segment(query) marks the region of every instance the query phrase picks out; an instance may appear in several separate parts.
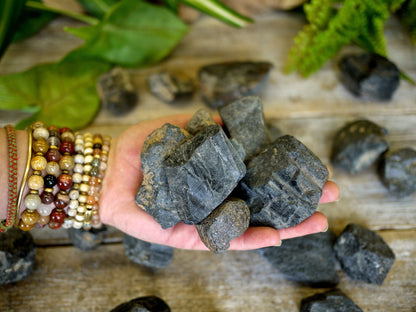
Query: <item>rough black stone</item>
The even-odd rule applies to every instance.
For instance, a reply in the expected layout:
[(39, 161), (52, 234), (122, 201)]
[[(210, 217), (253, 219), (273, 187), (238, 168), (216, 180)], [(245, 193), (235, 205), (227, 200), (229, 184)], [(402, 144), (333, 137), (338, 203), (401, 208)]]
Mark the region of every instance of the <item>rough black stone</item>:
[(390, 151), (383, 155), (381, 164), (379, 170), (379, 175), (383, 183), (392, 194), (399, 198), (408, 196), (415, 192), (416, 192), (416, 151), (411, 148), (401, 148), (401, 149)]
[(189, 133), (193, 134), (193, 135), (197, 133), (207, 126), (214, 125), (216, 124), (213, 119), (211, 114), (208, 110), (203, 108), (203, 109), (198, 110), (192, 117), (188, 123), (186, 129)]
[(176, 148), (163, 162), (169, 187), (169, 193), (182, 221), (187, 224), (195, 224), (200, 222), (204, 219), (218, 206), (225, 200), (243, 177), (246, 171), (245, 165), (219, 125), (207, 126), (199, 133)]
[(125, 235), (123, 242), (125, 249), (126, 254), (134, 263), (154, 269), (167, 267), (170, 263), (173, 257), (174, 249), (173, 247), (152, 243), (146, 242), (128, 235)]
[(341, 80), (345, 87), (356, 96), (365, 100), (386, 101), (391, 100), (393, 94), (398, 87), (400, 82), (399, 71), (396, 65), (387, 59), (379, 55), (364, 53), (365, 54), (353, 55), (348, 55), (342, 58), (339, 63)]
[(313, 214), (317, 207), (322, 193), (322, 189), (328, 177), (328, 171), (325, 165), (304, 145), (294, 137), (286, 135), (279, 138), (263, 152), (248, 162), (246, 175), (240, 184), (238, 197), (245, 199), (251, 211), (251, 225), (257, 225), (270, 226), (278, 229), (290, 227), (298, 224)]
[(227, 62), (204, 66), (199, 72), (199, 80), (203, 101), (209, 106), (213, 108), (217, 108), (236, 100), (245, 95), (254, 95), (259, 93), (266, 84), (273, 65), (268, 62)]
[(362, 312), (362, 310), (348, 297), (340, 290), (334, 289), (326, 292), (317, 294), (303, 299), (302, 298), (300, 312), (350, 312)]
[(335, 259), (332, 247), (334, 241), (336, 237), (331, 231), (321, 233), (313, 234), (301, 237), (285, 240), (280, 247), (270, 247), (259, 249), (256, 251), (263, 256), (289, 280), (313, 287), (331, 287), (339, 284), (339, 277), (335, 268)]
[(166, 71), (162, 71), (164, 72), (154, 73), (148, 77), (148, 82), (149, 88), (152, 94), (164, 102), (169, 103), (177, 102), (189, 98), (192, 94), (194, 90), (194, 84), (191, 79), (188, 78), (181, 75), (175, 75)]
[(249, 226), (250, 214), (249, 208), (243, 200), (235, 198), (231, 198), (226, 200), (219, 206), (206, 218), (200, 223), (196, 225), (197, 230), (202, 241), (213, 253), (220, 253), (226, 251), (230, 246), (230, 241), (231, 241), (244, 233)]
[(21, 280), (27, 276), (33, 271), (35, 260), (36, 247), (35, 246), (34, 241), (30, 233), (22, 231), (16, 228), (12, 228), (4, 233), (0, 233), (0, 285), (16, 282)]
[(368, 120), (357, 120), (347, 124), (336, 133), (332, 146), (331, 161), (334, 166), (341, 168), (352, 174), (355, 174), (369, 167), (376, 162), (380, 155), (388, 149), (389, 145), (387, 138), (387, 130)]
[(190, 137), (190, 134), (184, 129), (166, 123), (164, 126), (152, 132), (146, 139), (143, 146), (141, 157), (142, 168), (144, 177), (140, 188), (135, 198), (138, 206), (154, 217), (155, 220), (165, 229), (174, 225), (180, 221), (180, 218), (177, 211), (174, 207), (169, 192), (168, 182), (162, 162), (164, 158), (176, 148), (179, 143)]
[(114, 115), (118, 116), (127, 114), (134, 109), (138, 102), (138, 95), (133, 86), (128, 72), (120, 67), (115, 67), (115, 68), (101, 76), (98, 81), (97, 88), (104, 108), (111, 112)]
[(262, 103), (259, 97), (255, 96), (247, 96), (219, 108), (220, 115), (231, 138), (237, 141), (243, 148), (247, 159), (251, 158), (261, 152), (264, 147), (271, 142), (266, 126), (263, 111)]
[(103, 225), (100, 229), (95, 229), (93, 228), (89, 230), (70, 228), (68, 230), (68, 235), (73, 245), (81, 250), (86, 251), (92, 250), (98, 247), (104, 240), (106, 236), (107, 232), (107, 227)]
[(154, 296), (148, 296), (144, 297), (139, 297), (127, 302), (120, 304), (109, 312), (171, 312), (170, 307), (161, 298)]
[(395, 255), (391, 249), (379, 235), (372, 231), (357, 224), (351, 224), (348, 225), (337, 239), (334, 245), (334, 249), (336, 256), (340, 263), (342, 268), (352, 279), (364, 281), (370, 283), (382, 284), (395, 260)]

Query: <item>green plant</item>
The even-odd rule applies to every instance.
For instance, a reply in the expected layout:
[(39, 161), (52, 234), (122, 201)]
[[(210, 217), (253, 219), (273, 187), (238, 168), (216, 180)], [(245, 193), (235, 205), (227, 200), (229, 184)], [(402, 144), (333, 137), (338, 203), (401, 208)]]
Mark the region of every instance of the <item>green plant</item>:
[[(0, 57), (14, 37), (25, 38), (34, 32), (23, 32), (28, 27), (21, 27), (20, 35), (16, 30), (19, 25), (33, 25), (32, 30), (38, 29), (57, 14), (63, 14), (89, 24), (89, 26), (77, 28), (65, 28), (68, 32), (84, 40), (85, 44), (71, 51), (58, 62), (36, 66), (24, 72), (0, 77), (0, 110), (18, 110), (30, 113), (31, 117), (21, 121), (16, 127), (23, 128), (35, 120), (40, 120), (59, 126), (69, 126), (75, 129), (85, 126), (92, 120), (99, 108), (99, 99), (95, 88), (98, 77), (115, 65), (127, 67), (138, 67), (151, 65), (158, 62), (170, 53), (188, 31), (188, 27), (175, 14), (178, 1), (195, 7), (235, 26), (242, 26), (250, 20), (227, 8), (216, 0), (195, 0), (167, 1), (168, 7), (154, 5), (141, 0), (78, 0), (85, 8), (89, 15), (63, 11), (45, 6), (40, 0), (34, 1), (1, 0)], [(33, 18), (34, 11), (42, 16), (42, 22)]]

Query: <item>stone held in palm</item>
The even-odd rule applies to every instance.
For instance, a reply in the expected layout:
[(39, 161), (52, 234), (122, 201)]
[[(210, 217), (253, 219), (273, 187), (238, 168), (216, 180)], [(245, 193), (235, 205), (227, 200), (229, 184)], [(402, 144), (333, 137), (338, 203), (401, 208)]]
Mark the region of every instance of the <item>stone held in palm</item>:
[(211, 125), (215, 125), (217, 123), (215, 123), (211, 114), (207, 109), (203, 108), (197, 111), (191, 118), (188, 123), (186, 127), (186, 130), (190, 133), (194, 135), (202, 130), (206, 127)]
[(395, 260), (395, 256), (393, 252), (386, 242), (376, 233), (360, 225), (351, 223), (347, 225), (334, 244), (334, 248), (335, 254), (343, 269), (352, 279), (364, 281), (368, 283), (382, 284), (393, 264)]
[(399, 198), (409, 196), (415, 192), (416, 192), (416, 151), (411, 148), (402, 148), (395, 150), (389, 151), (383, 155), (381, 164), (379, 168), (379, 175), (384, 185), (386, 186), (390, 193)]
[(200, 223), (196, 225), (197, 230), (200, 237), (204, 244), (214, 253), (220, 253), (226, 251), (230, 246), (230, 242), (244, 233), (249, 226), (250, 214), (249, 208), (243, 200), (235, 198), (230, 198), (226, 200), (219, 206), (206, 218)]
[(336, 271), (335, 260), (332, 247), (336, 237), (330, 230), (326, 232), (320, 233), (285, 240), (280, 247), (269, 247), (258, 249), (257, 252), (264, 257), (289, 280), (313, 287), (333, 287), (339, 283), (339, 277)]
[(121, 304), (117, 306), (109, 312), (170, 312), (171, 310), (165, 301), (160, 298), (156, 296), (146, 296), (144, 297), (139, 297), (131, 300), (127, 302)]
[(334, 166), (341, 168), (352, 174), (355, 174), (369, 167), (377, 161), (382, 153), (388, 149), (389, 145), (387, 138), (387, 130), (368, 120), (357, 120), (348, 123), (337, 132), (333, 141), (331, 156), (331, 161)]
[(256, 155), (262, 151), (267, 144), (272, 143), (266, 126), (262, 103), (259, 97), (255, 96), (247, 96), (219, 108), (220, 115), (231, 138), (241, 145), (245, 153), (245, 158), (248, 159)]
[(362, 312), (361, 308), (358, 306), (347, 296), (340, 289), (334, 289), (321, 293), (302, 299), (301, 304), (300, 312), (312, 312), (316, 311), (335, 312)]
[(174, 251), (173, 247), (152, 243), (143, 241), (129, 235), (125, 235), (123, 242), (125, 249), (126, 254), (134, 263), (151, 268), (156, 269), (167, 267), (170, 263), (173, 257)]
[(202, 97), (205, 103), (212, 108), (218, 108), (238, 99), (243, 96), (250, 95), (257, 95), (267, 83), (270, 72), (273, 66), (270, 62), (236, 62), (228, 62), (208, 65), (201, 68), (198, 74)]
[(247, 172), (240, 185), (237, 195), (248, 203), (251, 213), (251, 225), (269, 226), (279, 229), (290, 227), (298, 224), (312, 215), (317, 207), (322, 193), (322, 189), (328, 177), (328, 171), (316, 155), (297, 139), (287, 134), (277, 139), (263, 152), (249, 161), (247, 165)]
[(219, 125), (214, 125), (206, 127), (190, 139), (179, 145), (168, 157), (163, 160), (163, 166), (165, 169), (170, 195), (174, 206), (178, 212), (181, 220), (187, 224), (197, 224), (207, 217), (212, 211), (224, 201), (244, 176), (246, 172), (245, 166), (242, 160)]
[(181, 220), (176, 209), (174, 208), (169, 191), (168, 182), (163, 164), (163, 159), (172, 152), (174, 151), (178, 144), (191, 137), (187, 131), (179, 127), (168, 124), (165, 125), (151, 133), (146, 139), (144, 143), (141, 155), (141, 161), (143, 173), (143, 179), (142, 184), (135, 198), (136, 202), (141, 208), (154, 217), (155, 220), (165, 229), (174, 225)]

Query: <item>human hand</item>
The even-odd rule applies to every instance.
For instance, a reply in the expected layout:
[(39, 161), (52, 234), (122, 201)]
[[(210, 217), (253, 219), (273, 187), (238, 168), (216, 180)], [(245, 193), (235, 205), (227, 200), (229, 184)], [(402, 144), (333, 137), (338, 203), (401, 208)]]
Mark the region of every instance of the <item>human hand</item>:
[[(164, 229), (147, 213), (138, 207), (135, 202), (135, 196), (143, 178), (140, 160), (141, 151), (146, 137), (154, 130), (161, 127), (167, 122), (177, 126), (185, 127), (191, 117), (190, 115), (175, 115), (145, 122), (129, 127), (118, 137), (114, 139), (111, 148), (105, 177), (103, 181), (102, 194), (100, 200), (100, 215), (103, 223), (113, 226), (130, 235), (145, 241), (185, 249), (208, 250), (202, 242), (194, 225), (187, 225), (181, 222), (170, 228)], [(238, 250), (246, 250), (279, 245), (281, 240), (310, 234), (327, 230), (328, 225), (326, 217), (321, 212), (315, 212), (312, 216), (296, 226), (279, 230), (268, 227), (249, 227), (245, 233), (232, 241), (229, 249)], [(323, 189), (320, 203), (326, 203), (336, 200), (339, 195), (338, 186), (333, 182), (327, 181)]]

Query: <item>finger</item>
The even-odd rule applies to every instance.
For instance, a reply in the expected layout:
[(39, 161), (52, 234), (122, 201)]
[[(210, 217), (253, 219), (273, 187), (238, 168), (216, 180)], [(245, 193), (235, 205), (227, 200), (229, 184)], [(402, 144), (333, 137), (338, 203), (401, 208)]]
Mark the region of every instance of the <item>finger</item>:
[(321, 197), (319, 203), (326, 203), (336, 201), (339, 197), (340, 192), (337, 184), (331, 181), (327, 181), (324, 186), (323, 188)]
[(311, 234), (326, 231), (328, 227), (328, 223), (327, 219), (325, 215), (319, 212), (315, 212), (312, 216), (295, 226), (288, 228), (279, 230), (280, 237), (282, 240), (297, 237)]
[(272, 246), (279, 246), (281, 243), (280, 236), (278, 230), (270, 227), (249, 227), (242, 235), (230, 242), (230, 250), (248, 250), (255, 249)]

